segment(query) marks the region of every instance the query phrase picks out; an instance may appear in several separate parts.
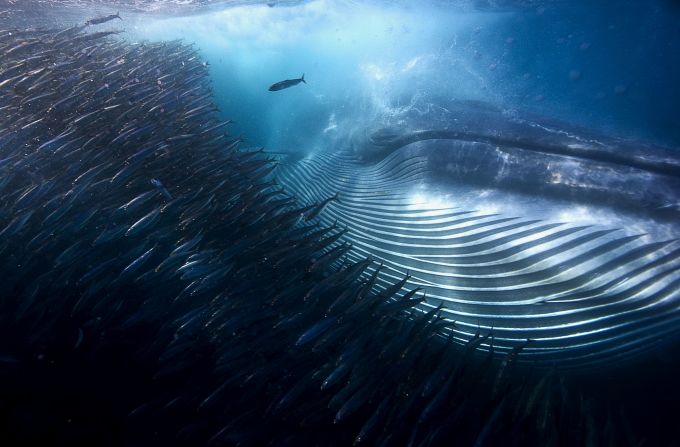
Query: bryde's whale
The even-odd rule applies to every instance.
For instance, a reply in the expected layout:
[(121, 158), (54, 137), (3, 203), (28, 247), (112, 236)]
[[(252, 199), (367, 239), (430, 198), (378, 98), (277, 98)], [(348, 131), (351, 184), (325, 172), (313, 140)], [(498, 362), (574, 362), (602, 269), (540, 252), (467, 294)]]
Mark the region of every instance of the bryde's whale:
[(677, 333), (680, 319), (680, 227), (679, 223), (680, 159), (674, 151), (649, 144), (608, 138), (562, 123), (525, 117), (475, 102), (457, 102), (438, 109), (446, 112), (409, 116), (398, 127), (369, 128), (326, 143), (329, 149), (283, 165), (276, 178), (305, 199), (316, 202), (338, 191), (344, 201), (329, 204), (321, 217), (325, 223), (337, 222), (348, 229), (346, 237), (353, 245), (352, 259), (370, 256), (384, 264), (376, 282), (385, 284), (408, 273), (410, 287), (422, 287), (428, 295), (423, 311), (441, 305), (455, 337), (464, 343), (480, 330), (494, 331), (496, 352), (507, 352), (531, 339), (520, 355), (524, 360), (569, 365), (613, 364), (615, 358), (632, 356), (662, 337)]

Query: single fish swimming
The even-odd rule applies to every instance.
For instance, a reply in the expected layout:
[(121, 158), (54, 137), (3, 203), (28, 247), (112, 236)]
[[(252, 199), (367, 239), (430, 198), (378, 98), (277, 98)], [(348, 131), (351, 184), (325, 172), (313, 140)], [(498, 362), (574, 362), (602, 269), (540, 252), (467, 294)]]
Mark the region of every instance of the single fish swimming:
[(292, 87), (302, 82), (306, 84), (304, 77), (304, 73), (301, 78), (295, 79), (291, 79), (278, 82), (270, 86), (268, 90), (271, 91), (277, 91)]
[(154, 178), (149, 182), (155, 187), (169, 200), (172, 200), (173, 198), (172, 196), (162, 183), (161, 181), (155, 178)]
[(93, 25), (105, 23), (109, 21), (113, 20), (117, 18), (121, 20), (123, 19), (119, 16), (119, 11), (118, 13), (105, 16), (90, 19), (85, 22), (86, 25)]
[(316, 205), (307, 213), (305, 213), (305, 221), (311, 220), (317, 217), (326, 207), (331, 201), (338, 200), (338, 193), (335, 193), (334, 195), (324, 200)]

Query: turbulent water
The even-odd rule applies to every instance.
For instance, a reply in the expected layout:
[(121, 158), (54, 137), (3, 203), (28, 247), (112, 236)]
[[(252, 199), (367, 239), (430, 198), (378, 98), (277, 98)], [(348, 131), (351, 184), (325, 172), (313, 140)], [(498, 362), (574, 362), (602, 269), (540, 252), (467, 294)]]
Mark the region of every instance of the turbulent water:
[(0, 1), (0, 267), (4, 279), (0, 292), (1, 434), (11, 445), (44, 442), (125, 445), (449, 445), (454, 438), (463, 445), (668, 445), (678, 441), (674, 428), (680, 308), (680, 136), (676, 109), (680, 103), (680, 9), (672, 2), (460, 1), (434, 2), (135, 1)]

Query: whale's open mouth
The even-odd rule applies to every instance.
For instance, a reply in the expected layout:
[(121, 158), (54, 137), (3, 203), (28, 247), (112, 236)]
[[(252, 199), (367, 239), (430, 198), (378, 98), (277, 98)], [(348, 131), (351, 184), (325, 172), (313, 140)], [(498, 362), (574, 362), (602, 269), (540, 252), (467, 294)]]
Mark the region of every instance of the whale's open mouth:
[(494, 331), (497, 349), (508, 350), (530, 339), (532, 343), (524, 351), (525, 359), (565, 363), (595, 363), (634, 353), (677, 329), (680, 288), (680, 247), (677, 222), (680, 161), (671, 151), (623, 141), (609, 140), (506, 115), (474, 103), (462, 103), (452, 112), (429, 122), (439, 130), (408, 130), (408, 126), (366, 132), (340, 147), (283, 166), (278, 175), (282, 182), (309, 201), (321, 200), (339, 192), (339, 201), (329, 203), (323, 219), (347, 227), (355, 258), (370, 256), (386, 265), (380, 277), (386, 283), (409, 273), (411, 286), (425, 289), (428, 307), (443, 305), (457, 337), (466, 341), (481, 328)]

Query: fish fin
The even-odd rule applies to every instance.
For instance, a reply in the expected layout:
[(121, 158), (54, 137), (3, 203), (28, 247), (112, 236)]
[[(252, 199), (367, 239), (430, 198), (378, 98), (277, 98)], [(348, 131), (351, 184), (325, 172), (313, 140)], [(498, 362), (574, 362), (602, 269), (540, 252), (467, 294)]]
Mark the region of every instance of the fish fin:
[(301, 79), (302, 82), (306, 84), (306, 82), (304, 78), (304, 74), (303, 72)]

